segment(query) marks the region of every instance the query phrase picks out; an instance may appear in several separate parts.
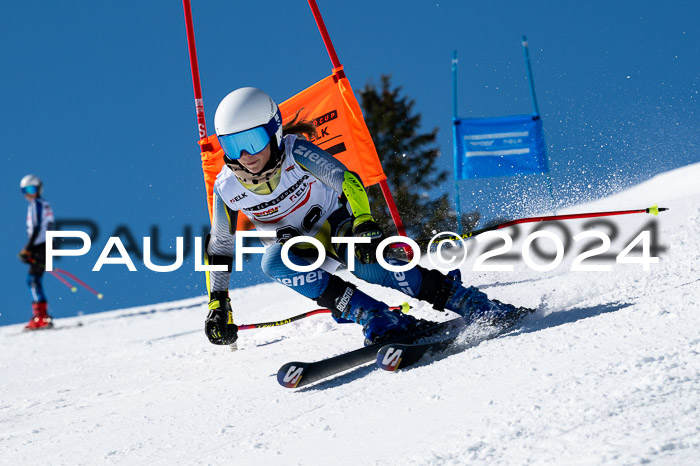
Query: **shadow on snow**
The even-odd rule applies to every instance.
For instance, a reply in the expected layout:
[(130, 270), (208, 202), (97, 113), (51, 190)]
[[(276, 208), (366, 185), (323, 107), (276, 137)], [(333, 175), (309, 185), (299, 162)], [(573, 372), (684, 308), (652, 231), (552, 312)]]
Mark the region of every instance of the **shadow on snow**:
[[(445, 351), (424, 357), (422, 362), (416, 364), (404, 370), (416, 367), (421, 367), (443, 359), (453, 354), (465, 351), (478, 345), (485, 341), (497, 338), (506, 338), (556, 327), (620, 310), (633, 305), (633, 303), (621, 303), (617, 302), (587, 307), (577, 308), (566, 311), (556, 312), (543, 317), (532, 315), (525, 319), (520, 326), (514, 329), (505, 330), (494, 327), (488, 328), (466, 329), (455, 345)], [(351, 369), (342, 374), (330, 379), (297, 390), (297, 392), (308, 392), (332, 388), (366, 376), (376, 369), (375, 364), (368, 364)]]

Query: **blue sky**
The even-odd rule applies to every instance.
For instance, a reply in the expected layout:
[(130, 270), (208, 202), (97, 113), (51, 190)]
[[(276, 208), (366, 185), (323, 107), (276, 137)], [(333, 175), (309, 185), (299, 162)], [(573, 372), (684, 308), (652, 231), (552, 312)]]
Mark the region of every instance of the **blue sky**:
[[(157, 224), (161, 232), (160, 249), (168, 248), (189, 224), (198, 232), (208, 221), (201, 169), (182, 5), (175, 1), (41, 2), (29, 1), (6, 4), (0, 23), (4, 67), (0, 124), (3, 137), (0, 205), (3, 221), (0, 231), (1, 283), (0, 325), (26, 320), (30, 313), (24, 266), (15, 257), (27, 239), (24, 226), (26, 203), (18, 191), (19, 179), (30, 172), (45, 180), (45, 194), (59, 219), (92, 219), (101, 229), (88, 256), (60, 260), (56, 265), (72, 272), (106, 295), (101, 302), (85, 291), (73, 294), (50, 275), (44, 279), (52, 311), (56, 318), (206, 294), (203, 274), (193, 272), (192, 253), (178, 272), (162, 274), (147, 271), (139, 257), (132, 257), (139, 271), (129, 273), (124, 266), (106, 265), (101, 272), (90, 272), (109, 236), (123, 224), (139, 243)], [(336, 2), (318, 1), (340, 59), (355, 90), (387, 73), (415, 101), (426, 131), (438, 126), (443, 168), (452, 169), (450, 56), (455, 48), (459, 55), (459, 114), (463, 117), (492, 116), (530, 112), (531, 105), (520, 43), (522, 33), (528, 36), (540, 109), (544, 121), (555, 197), (569, 203), (602, 195), (648, 178), (660, 172), (699, 161), (699, 32), (696, 23), (700, 8), (696, 1), (482, 2), (450, 1), (375, 1)], [(217, 103), (232, 89), (250, 85), (260, 87), (280, 102), (330, 73), (331, 66), (306, 1), (253, 2), (193, 0), (193, 8), (206, 115), (210, 130)], [(547, 199), (540, 177), (461, 182), (463, 210), (479, 209), (485, 217), (516, 216), (540, 212)], [(252, 271), (235, 277), (232, 286), (255, 282), (261, 276)], [(436, 189), (452, 190), (452, 182)]]

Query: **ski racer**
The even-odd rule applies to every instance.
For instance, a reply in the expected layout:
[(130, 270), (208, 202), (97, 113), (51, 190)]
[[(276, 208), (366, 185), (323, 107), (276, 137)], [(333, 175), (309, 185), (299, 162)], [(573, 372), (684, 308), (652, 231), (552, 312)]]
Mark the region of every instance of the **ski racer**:
[[(359, 176), (349, 170), (339, 161), (301, 136), (315, 134), (313, 125), (297, 118), (283, 127), (280, 111), (271, 97), (259, 89), (247, 87), (230, 92), (220, 103), (215, 114), (216, 135), (224, 151), (224, 166), (215, 180), (212, 230), (205, 241), (205, 263), (209, 265), (227, 265), (228, 271), (207, 271), (207, 283), (210, 300), (205, 326), (206, 335), (212, 344), (231, 344), (237, 340), (237, 327), (233, 319), (229, 296), (229, 282), (233, 259), (234, 235), (239, 211), (244, 213), (259, 231), (275, 231), (275, 238), (262, 238), (266, 248), (260, 265), (266, 275), (332, 311), (335, 321), (352, 321), (362, 326), (366, 344), (381, 342), (426, 323), (411, 316), (389, 308), (387, 304), (370, 296), (333, 273), (338, 264), (347, 264), (352, 252), (347, 244), (331, 243), (331, 237), (347, 237), (368, 238), (371, 242), (354, 246), (354, 275), (365, 281), (402, 291), (409, 296), (431, 303), (436, 310), (448, 309), (462, 315), (469, 323), (485, 317), (499, 321), (519, 318), (525, 310), (490, 299), (476, 288), (463, 286), (457, 271), (447, 274), (417, 266), (405, 272), (395, 273), (386, 270), (377, 263), (375, 251), (385, 234), (373, 218), (365, 189)], [(323, 243), (328, 260), (319, 268), (310, 272), (297, 272), (284, 264), (281, 255), (283, 243), (294, 236), (311, 236)], [(298, 243), (290, 248), (288, 256), (292, 264), (308, 266), (318, 258), (318, 251), (306, 243)], [(401, 265), (399, 260), (387, 259), (388, 264)]]
[(41, 197), (43, 186), (42, 182), (37, 176), (29, 174), (22, 178), (20, 185), (21, 192), (29, 203), (26, 220), (29, 239), (19, 254), (20, 259), (29, 265), (27, 281), (32, 298), (32, 318), (24, 329), (31, 330), (53, 327), (52, 317), (47, 314), (47, 301), (44, 291), (42, 281), (45, 265), (46, 250), (45, 245), (47, 229), (53, 229), (54, 217), (51, 207), (47, 201)]

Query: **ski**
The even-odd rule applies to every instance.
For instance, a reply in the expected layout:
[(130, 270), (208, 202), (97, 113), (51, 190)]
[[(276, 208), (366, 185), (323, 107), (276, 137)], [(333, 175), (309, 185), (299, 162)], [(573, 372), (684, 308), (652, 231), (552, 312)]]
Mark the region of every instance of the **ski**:
[[(350, 369), (374, 361), (378, 350), (388, 343), (382, 342), (360, 348), (325, 359), (313, 362), (288, 362), (281, 367), (277, 374), (278, 383), (287, 388), (299, 388), (323, 380)], [(454, 319), (399, 336), (392, 342), (401, 343), (410, 343), (431, 336), (440, 334), (464, 321), (459, 317)]]
[(415, 364), (428, 354), (438, 354), (447, 351), (455, 342), (459, 336), (459, 332), (455, 332), (455, 334), (439, 340), (422, 343), (402, 343), (393, 343), (384, 345), (377, 353), (376, 363), (379, 368), (388, 371), (395, 371)]
[[(427, 355), (437, 355), (447, 352), (452, 348), (463, 333), (466, 325), (459, 326), (455, 325), (450, 329), (446, 329), (442, 338), (436, 340), (424, 342), (392, 342), (381, 347), (377, 353), (376, 363), (379, 368), (391, 372), (414, 365), (419, 362)], [(505, 325), (500, 326), (496, 325), (483, 327), (480, 333), (471, 344), (465, 346), (464, 349), (471, 347), (483, 341), (498, 337), (514, 329), (523, 317), (534, 312), (533, 309), (522, 308), (521, 312), (517, 319)]]
[(84, 324), (81, 322), (70, 324), (64, 324), (54, 325), (50, 327), (43, 327), (35, 329), (27, 329), (23, 328), (21, 331), (14, 333), (9, 333), (5, 336), (14, 336), (25, 335), (30, 333), (45, 332), (82, 327)]
[(79, 321), (78, 322), (69, 324), (57, 324), (59, 325), (54, 324), (48, 327), (42, 327), (35, 329), (26, 329), (26, 328), (21, 331), (24, 333), (29, 333), (41, 331), (51, 331), (67, 329), (81, 327), (85, 324)]

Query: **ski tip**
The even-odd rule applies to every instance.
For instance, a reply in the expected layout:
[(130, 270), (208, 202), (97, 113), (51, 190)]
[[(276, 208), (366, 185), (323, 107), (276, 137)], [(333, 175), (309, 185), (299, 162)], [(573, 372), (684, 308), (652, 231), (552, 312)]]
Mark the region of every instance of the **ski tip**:
[(103, 300), (103, 295), (102, 293), (98, 293), (97, 296), (97, 298), (101, 300), (102, 298)]
[(306, 368), (304, 363), (296, 362), (290, 362), (282, 366), (277, 373), (277, 379), (279, 384), (286, 388), (297, 388), (299, 385), (303, 377), (305, 368)]
[(400, 311), (404, 314), (408, 314), (411, 308), (411, 307), (408, 302), (403, 302), (400, 306)]

